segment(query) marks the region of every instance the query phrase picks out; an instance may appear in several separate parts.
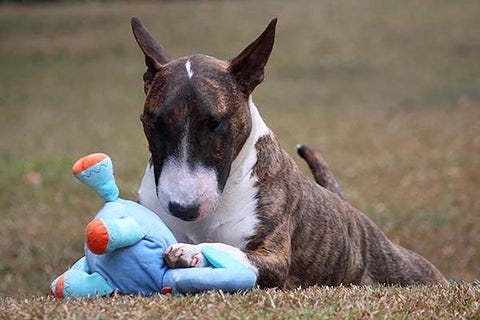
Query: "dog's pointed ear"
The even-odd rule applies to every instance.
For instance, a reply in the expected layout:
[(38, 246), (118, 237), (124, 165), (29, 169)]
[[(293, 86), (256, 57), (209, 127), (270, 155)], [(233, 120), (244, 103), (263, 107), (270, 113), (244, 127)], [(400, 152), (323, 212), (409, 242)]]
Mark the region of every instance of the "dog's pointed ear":
[(152, 80), (156, 72), (160, 69), (162, 65), (168, 63), (172, 58), (166, 53), (164, 49), (150, 34), (139, 19), (135, 17), (131, 17), (131, 25), (134, 36), (138, 44), (145, 56), (145, 61), (147, 68), (147, 70), (144, 75), (144, 82), (146, 83)]
[(236, 57), (230, 60), (229, 71), (237, 82), (242, 92), (249, 96), (253, 89), (264, 80), (264, 70), (272, 50), (275, 36), (275, 30), (277, 22), (277, 17), (271, 21), (262, 34)]

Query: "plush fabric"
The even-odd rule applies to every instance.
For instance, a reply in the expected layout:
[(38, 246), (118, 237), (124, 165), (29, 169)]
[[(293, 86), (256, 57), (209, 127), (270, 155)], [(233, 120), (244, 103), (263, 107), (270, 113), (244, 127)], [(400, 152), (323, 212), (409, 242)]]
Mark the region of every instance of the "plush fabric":
[(86, 235), (85, 257), (81, 258), (72, 268), (54, 280), (51, 285), (52, 294), (60, 298), (67, 297), (85, 297), (110, 294), (115, 291), (125, 294), (136, 294), (149, 295), (162, 292), (181, 293), (193, 293), (213, 289), (231, 292), (250, 289), (256, 285), (256, 274), (226, 253), (210, 247), (203, 247), (202, 252), (212, 267), (198, 268), (168, 269), (163, 260), (163, 252), (171, 245), (176, 243), (176, 239), (168, 228), (156, 214), (135, 202), (118, 198), (119, 192), (114, 179), (111, 159), (106, 154), (93, 154), (82, 158), (74, 164), (73, 171), (77, 178), (93, 188), (106, 202), (91, 222), (87, 225)]

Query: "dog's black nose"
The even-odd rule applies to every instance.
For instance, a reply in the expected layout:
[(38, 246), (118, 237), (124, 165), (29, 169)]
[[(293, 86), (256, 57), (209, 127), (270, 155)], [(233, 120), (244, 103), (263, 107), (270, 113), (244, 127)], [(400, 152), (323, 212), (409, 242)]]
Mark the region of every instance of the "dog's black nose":
[(183, 206), (175, 202), (169, 202), (168, 206), (169, 210), (174, 216), (183, 220), (190, 221), (195, 220), (195, 218), (197, 218), (199, 211), (199, 205), (197, 205)]

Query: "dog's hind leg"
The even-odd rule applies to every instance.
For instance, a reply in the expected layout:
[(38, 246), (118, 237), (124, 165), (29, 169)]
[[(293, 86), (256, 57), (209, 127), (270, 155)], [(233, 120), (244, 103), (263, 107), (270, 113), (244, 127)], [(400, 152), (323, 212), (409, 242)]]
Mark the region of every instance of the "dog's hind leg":
[(345, 199), (344, 193), (342, 189), (333, 174), (328, 167), (326, 162), (323, 158), (320, 153), (305, 145), (297, 145), (297, 152), (301, 158), (303, 158), (307, 163), (313, 175), (315, 181), (318, 184), (332, 192), (338, 195), (340, 198)]

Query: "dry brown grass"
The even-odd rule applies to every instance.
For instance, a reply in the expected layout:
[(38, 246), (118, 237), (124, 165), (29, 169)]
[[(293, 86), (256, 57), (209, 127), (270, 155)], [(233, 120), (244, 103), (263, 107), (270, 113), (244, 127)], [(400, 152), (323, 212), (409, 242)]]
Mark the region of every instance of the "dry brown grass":
[(212, 292), (191, 296), (180, 296), (160, 295), (148, 298), (141, 297), (117, 296), (103, 298), (60, 301), (50, 297), (36, 297), (23, 300), (19, 299), (7, 298), (0, 302), (0, 318), (17, 319), (79, 319), (237, 319), (324, 319), (328, 318), (349, 319), (480, 319), (480, 282), (472, 284), (456, 284), (448, 288), (425, 286), (403, 288), (393, 287), (366, 288), (362, 287), (315, 287), (291, 291), (265, 290), (256, 290), (242, 294), (224, 294), (220, 292)]
[[(270, 127), (279, 135), (284, 147), (293, 154), (296, 143), (307, 143), (320, 149), (345, 189), (349, 200), (376, 221), (392, 239), (426, 256), (450, 279), (472, 281), (480, 277), (480, 61), (480, 4), (476, 1), (403, 1), (397, 2), (340, 0), (336, 1), (288, 1), (101, 3), (81, 3), (41, 6), (0, 6), (0, 216), (0, 296), (22, 297), (27, 294), (45, 294), (51, 279), (63, 271), (82, 254), (83, 229), (101, 201), (71, 178), (70, 166), (77, 157), (93, 151), (108, 152), (115, 161), (118, 180), (124, 197), (134, 198), (148, 154), (138, 116), (142, 107), (141, 75), (144, 69), (142, 58), (132, 38), (128, 18), (133, 15), (140, 16), (173, 56), (202, 52), (224, 58), (233, 56), (259, 33), (271, 17), (279, 16), (278, 38), (267, 72), (266, 80), (255, 93), (256, 103)], [(251, 312), (267, 318), (257, 306), (273, 294), (277, 309), (268, 309), (269, 314), (280, 314), (292, 295), (320, 301), (320, 309), (299, 307), (282, 317), (307, 317), (315, 309), (321, 315), (352, 310), (352, 317), (389, 316), (394, 304), (408, 309), (411, 304), (418, 307), (418, 317), (433, 317), (444, 305), (446, 317), (471, 316), (479, 300), (461, 302), (462, 296), (474, 292), (478, 298), (478, 285), (463, 284), (449, 288), (312, 289), (290, 293), (256, 291), (244, 296), (228, 296), (226, 300), (237, 308), (235, 315), (248, 317), (240, 311), (252, 302)], [(137, 304), (136, 299), (117, 297), (113, 300), (73, 301), (61, 304), (45, 298), (3, 299), (1, 310), (11, 305), (8, 317), (16, 314), (37, 317), (58, 305), (51, 317), (80, 315), (90, 307), (92, 319), (102, 307), (106, 318), (116, 308), (127, 310)], [(140, 299), (138, 304), (154, 317), (155, 307), (191, 303), (196, 307), (181, 312), (209, 309), (219, 317), (227, 306), (217, 292), (196, 297)], [(225, 306), (216, 310), (209, 304)], [(385, 294), (385, 306), (379, 302)], [(394, 317), (404, 317), (400, 310)]]

